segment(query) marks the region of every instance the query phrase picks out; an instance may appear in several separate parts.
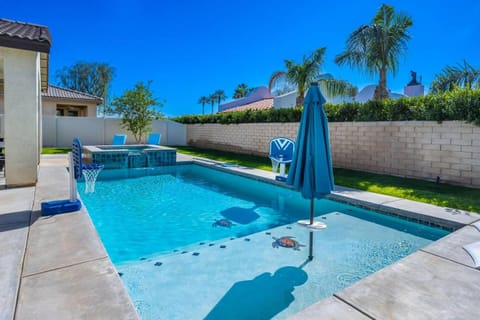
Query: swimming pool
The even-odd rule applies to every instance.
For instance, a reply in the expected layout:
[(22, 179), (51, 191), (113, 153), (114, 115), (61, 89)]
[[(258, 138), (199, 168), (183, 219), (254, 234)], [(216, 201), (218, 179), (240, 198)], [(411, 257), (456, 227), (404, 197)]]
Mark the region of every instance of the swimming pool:
[[(308, 245), (308, 232), (294, 222), (308, 217), (309, 203), (298, 194), (288, 189), (197, 165), (179, 165), (170, 167), (135, 170), (105, 170), (97, 182), (94, 194), (83, 194), (83, 184), (79, 186), (81, 196), (112, 260), (116, 266), (141, 316), (145, 319), (248, 319), (284, 318), (421, 248), (447, 234), (446, 231), (328, 200), (316, 200), (316, 219), (325, 222), (328, 228), (314, 234), (314, 261), (305, 264), (308, 249), (301, 246), (297, 250), (275, 246), (275, 239), (286, 236), (291, 237), (301, 245)], [(231, 227), (223, 227), (217, 222), (225, 218), (232, 222)]]

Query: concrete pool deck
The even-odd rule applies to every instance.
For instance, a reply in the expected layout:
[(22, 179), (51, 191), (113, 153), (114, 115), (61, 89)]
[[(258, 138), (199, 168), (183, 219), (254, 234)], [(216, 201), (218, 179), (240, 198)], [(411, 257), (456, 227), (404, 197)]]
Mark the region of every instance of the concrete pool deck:
[[(0, 298), (0, 319), (139, 319), (129, 297), (99, 238), (85, 209), (72, 213), (41, 218), (39, 211), (41, 202), (68, 198), (68, 177), (65, 167), (67, 163), (65, 155), (55, 156), (42, 156), (38, 183), (35, 187), (0, 190), (0, 249), (2, 253), (0, 260)], [(337, 200), (346, 201), (421, 222), (458, 230), (422, 249), (317, 303), (294, 315), (293, 319), (480, 319), (477, 298), (480, 294), (480, 270), (473, 269), (473, 259), (462, 249), (463, 245), (480, 240), (480, 231), (469, 225), (480, 219), (480, 215), (346, 188), (340, 188), (331, 196)], [(192, 160), (272, 181), (274, 173), (249, 168), (233, 167), (223, 168), (219, 163), (194, 159)], [(177, 161), (192, 161), (191, 157), (177, 154)]]

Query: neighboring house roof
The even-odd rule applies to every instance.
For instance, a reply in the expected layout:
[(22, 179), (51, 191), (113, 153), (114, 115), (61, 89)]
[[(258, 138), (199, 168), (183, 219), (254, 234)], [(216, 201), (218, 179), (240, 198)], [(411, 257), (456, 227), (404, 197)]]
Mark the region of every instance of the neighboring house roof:
[[(273, 97), (268, 88), (263, 86), (255, 89), (250, 94), (245, 97), (228, 102), (220, 105), (219, 108), (219, 112), (231, 111), (231, 109), (252, 104), (252, 103), (266, 99), (272, 99), (272, 107), (273, 105)], [(246, 109), (241, 109), (244, 110)]]
[[(371, 100), (373, 100), (374, 93), (376, 88), (376, 85), (368, 85), (358, 92), (358, 94), (356, 95), (354, 100), (357, 102), (361, 102), (362, 103)], [(401, 97), (404, 97), (405, 95), (397, 93), (392, 93), (394, 92), (389, 91), (389, 95), (391, 99), (397, 99)]]
[(62, 100), (74, 100), (78, 101), (79, 100), (89, 102), (94, 102), (98, 105), (103, 104), (103, 99), (99, 97), (85, 93), (52, 85), (49, 85), (47, 93), (42, 93), (42, 97), (46, 98)]
[(222, 113), (238, 111), (253, 110), (264, 110), (273, 108), (274, 98), (272, 97), (273, 98), (269, 98), (254, 102), (244, 105), (236, 107), (221, 111)]
[(40, 52), (40, 62), (41, 84), (41, 88), (42, 92), (47, 91), (48, 85), (48, 74), (49, 54), (52, 41), (48, 27), (39, 25), (15, 21), (4, 19), (0, 19), (0, 46), (31, 51)]

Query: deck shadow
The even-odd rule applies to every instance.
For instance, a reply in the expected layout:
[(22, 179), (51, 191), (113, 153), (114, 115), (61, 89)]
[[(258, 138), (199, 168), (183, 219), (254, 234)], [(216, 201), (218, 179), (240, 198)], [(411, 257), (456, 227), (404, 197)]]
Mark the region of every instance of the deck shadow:
[(5, 231), (12, 230), (20, 228), (28, 227), (36, 221), (38, 217), (34, 214), (33, 214), (31, 210), (26, 210), (22, 211), (4, 213), (0, 214), (0, 232)]

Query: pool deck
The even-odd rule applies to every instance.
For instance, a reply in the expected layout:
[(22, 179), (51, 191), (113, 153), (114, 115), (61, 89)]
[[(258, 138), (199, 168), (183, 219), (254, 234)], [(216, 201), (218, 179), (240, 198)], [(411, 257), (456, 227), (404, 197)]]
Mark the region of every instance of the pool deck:
[[(9, 319), (139, 319), (126, 291), (101, 242), (85, 209), (73, 213), (44, 217), (39, 214), (41, 202), (68, 198), (68, 176), (65, 169), (67, 162), (66, 155), (51, 155), (41, 157), (38, 183), (35, 187), (8, 189), (0, 189), (0, 270), (0, 320)], [(480, 295), (480, 270), (473, 268), (473, 260), (461, 246), (480, 240), (480, 231), (470, 225), (480, 219), (480, 215), (346, 188), (338, 188), (331, 198), (375, 209), (394, 215), (400, 215), (420, 222), (458, 230), (418, 251), (319, 302), (294, 315), (290, 319), (480, 319), (480, 311), (477, 300)], [(221, 164), (177, 154), (177, 161), (195, 161), (244, 174), (254, 176), (258, 179), (272, 181), (274, 174), (266, 171), (239, 167), (222, 167)]]

